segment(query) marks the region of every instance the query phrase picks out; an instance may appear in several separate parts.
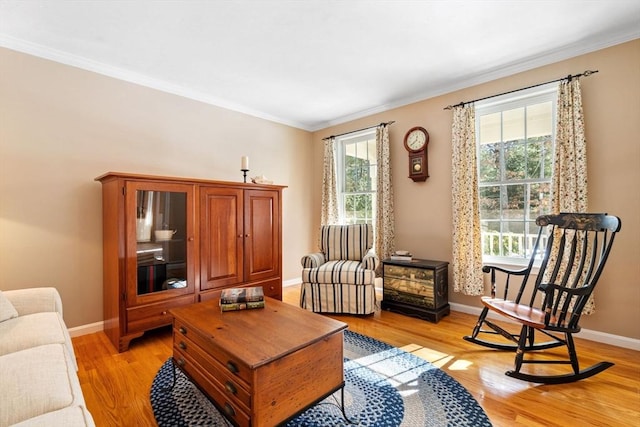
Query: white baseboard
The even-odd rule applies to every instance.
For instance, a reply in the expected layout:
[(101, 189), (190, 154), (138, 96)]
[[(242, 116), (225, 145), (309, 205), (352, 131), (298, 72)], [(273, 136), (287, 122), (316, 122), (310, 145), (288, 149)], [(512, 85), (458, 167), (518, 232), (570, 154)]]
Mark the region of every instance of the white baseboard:
[(300, 278), (294, 278), (296, 279), (291, 279), (283, 281), (283, 288), (298, 285), (302, 283)]
[[(607, 344), (624, 348), (640, 351), (640, 340), (606, 333), (587, 329), (582, 329), (578, 335), (575, 335), (575, 337), (596, 342)], [(450, 303), (451, 310), (478, 316), (482, 312), (482, 307), (474, 307), (456, 303)], [(488, 317), (492, 319), (507, 320), (503, 317), (489, 311)]]
[(102, 321), (80, 326), (68, 329), (69, 333), (72, 338), (75, 337), (103, 331), (104, 327), (104, 323), (105, 322)]
[[(588, 340), (629, 349), (640, 351), (640, 340), (586, 329), (583, 329), (577, 337)], [(69, 329), (70, 336), (74, 337), (98, 332), (103, 330), (103, 323), (102, 321)], [(480, 307), (476, 307), (455, 303), (450, 303), (451, 310), (478, 316), (482, 310)], [(299, 278), (283, 281), (283, 288), (299, 285), (302, 282)], [(489, 318), (505, 320), (504, 318), (489, 312)], [(376, 291), (381, 293), (382, 289), (381, 278), (380, 283), (376, 282)]]

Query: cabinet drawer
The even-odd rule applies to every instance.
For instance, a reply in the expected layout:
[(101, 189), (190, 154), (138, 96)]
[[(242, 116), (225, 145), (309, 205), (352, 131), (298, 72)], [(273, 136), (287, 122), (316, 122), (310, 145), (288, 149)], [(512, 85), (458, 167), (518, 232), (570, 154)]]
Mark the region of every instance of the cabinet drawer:
[[(251, 405), (250, 393), (246, 390), (247, 384), (239, 378), (235, 376), (219, 361), (207, 354), (194, 343), (189, 338), (178, 331), (174, 331), (175, 341), (174, 354), (185, 354), (189, 356), (202, 367), (212, 383), (214, 383), (229, 398), (244, 406), (245, 410), (248, 412)], [(175, 356), (177, 360), (179, 356)]]
[(174, 298), (170, 300), (152, 304), (127, 309), (127, 329), (128, 333), (138, 332), (161, 326), (172, 324), (172, 316), (167, 312), (172, 308), (186, 305), (194, 303), (195, 299), (194, 294), (182, 297)]
[(280, 277), (261, 283), (254, 285), (250, 286), (263, 286), (264, 295), (275, 299), (282, 300), (282, 287), (281, 278)]
[(174, 349), (174, 355), (175, 361), (184, 372), (207, 393), (217, 407), (229, 418), (237, 425), (243, 427), (251, 425), (250, 416), (237, 404), (233, 400), (228, 398), (225, 392), (216, 383), (211, 381), (211, 377), (205, 373), (205, 369), (188, 355), (179, 351)]
[(384, 273), (385, 277), (392, 278), (410, 280), (416, 282), (422, 282), (433, 287), (434, 275), (434, 271), (429, 269), (424, 269), (399, 266), (389, 265), (385, 266)]
[(215, 342), (210, 338), (204, 338), (188, 327), (178, 319), (175, 319), (174, 326), (174, 342), (179, 342), (182, 336), (186, 336), (197, 346), (214, 359), (220, 362), (226, 371), (234, 376), (238, 377), (246, 383), (249, 390), (252, 386), (252, 373), (248, 366), (237, 359), (226, 351), (217, 346)]

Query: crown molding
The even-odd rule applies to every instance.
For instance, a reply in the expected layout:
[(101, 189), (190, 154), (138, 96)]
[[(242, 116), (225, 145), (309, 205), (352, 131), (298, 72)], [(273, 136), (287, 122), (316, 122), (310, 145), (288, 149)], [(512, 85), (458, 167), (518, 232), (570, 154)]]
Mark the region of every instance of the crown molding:
[(255, 110), (239, 104), (178, 85), (72, 54), (9, 36), (0, 33), (0, 46), (9, 49), (103, 75), (109, 77), (190, 99), (258, 118), (307, 131), (314, 132), (428, 99), (530, 70), (640, 38), (640, 29), (631, 29), (612, 34), (605, 38), (599, 37), (574, 43), (547, 53), (527, 58), (499, 68), (493, 69), (450, 84), (428, 89), (413, 95), (326, 121), (310, 122), (301, 122), (269, 114), (263, 111)]
[(2, 34), (0, 34), (0, 46), (12, 50), (88, 71), (171, 94), (179, 96), (269, 121), (309, 131), (308, 124), (289, 120), (285, 118), (274, 116), (264, 112), (256, 110), (194, 90), (158, 79), (72, 54)]
[(464, 80), (460, 80), (454, 83), (427, 90), (405, 98), (399, 99), (389, 103), (313, 125), (312, 131), (317, 131), (386, 111), (426, 100), (434, 97), (443, 95), (523, 72), (617, 45), (640, 38), (640, 30), (633, 30), (614, 34), (606, 39), (598, 38), (569, 45), (541, 55), (533, 56), (517, 62), (481, 73)]

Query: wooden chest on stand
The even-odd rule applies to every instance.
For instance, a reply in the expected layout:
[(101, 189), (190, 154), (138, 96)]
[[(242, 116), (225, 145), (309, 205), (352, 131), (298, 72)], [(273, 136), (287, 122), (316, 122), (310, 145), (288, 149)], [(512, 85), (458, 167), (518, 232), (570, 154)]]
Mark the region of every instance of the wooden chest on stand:
[(382, 309), (388, 310), (421, 318), (428, 321), (437, 322), (451, 311), (448, 302), (448, 262), (417, 259), (409, 261), (399, 261), (386, 258), (383, 262), (383, 294)]

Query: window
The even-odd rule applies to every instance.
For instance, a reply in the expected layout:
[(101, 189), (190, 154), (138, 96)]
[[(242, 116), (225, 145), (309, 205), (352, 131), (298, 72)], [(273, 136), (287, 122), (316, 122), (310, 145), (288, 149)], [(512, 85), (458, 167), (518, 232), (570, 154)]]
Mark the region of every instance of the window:
[(345, 224), (367, 223), (374, 224), (377, 174), (375, 129), (348, 135), (337, 139), (336, 160), (337, 169), (338, 197), (340, 223)]
[(555, 131), (556, 85), (550, 85), (508, 95), (485, 102), (476, 104), (476, 130), (478, 150), (478, 175), (480, 214), (483, 257), (485, 261), (519, 263), (529, 259), (536, 239), (538, 228), (534, 220), (540, 215), (550, 213), (551, 205), (551, 182), (553, 171), (553, 152)]

